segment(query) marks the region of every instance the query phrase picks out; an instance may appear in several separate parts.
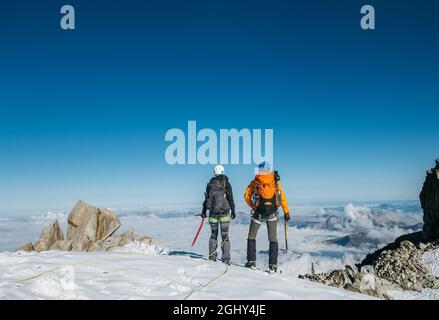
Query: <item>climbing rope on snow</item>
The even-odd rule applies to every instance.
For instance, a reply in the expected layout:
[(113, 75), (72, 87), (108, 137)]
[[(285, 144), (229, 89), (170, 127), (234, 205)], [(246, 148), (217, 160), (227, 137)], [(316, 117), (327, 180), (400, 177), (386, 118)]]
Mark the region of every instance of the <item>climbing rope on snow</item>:
[[(154, 254), (146, 253), (142, 253), (120, 252), (115, 252), (120, 256), (116, 256), (100, 257), (96, 258), (86, 259), (75, 264), (68, 264), (69, 266), (76, 267), (96, 262), (99, 262), (103, 260), (123, 260), (125, 257), (122, 256), (150, 256)], [(59, 270), (66, 266), (67, 265), (61, 265), (31, 276), (25, 278), (19, 279), (8, 279), (8, 281), (23, 282), (24, 282), (36, 279), (46, 275), (54, 271)]]
[[(106, 260), (121, 260), (125, 258), (124, 256), (139, 256), (152, 255), (147, 253), (134, 253), (120, 252), (118, 256), (100, 257), (96, 258), (86, 259), (75, 264), (68, 264), (73, 267), (76, 267)], [(57, 266), (44, 271), (24, 278), (18, 279), (5, 279), (3, 280), (16, 282), (21, 283), (37, 279), (45, 276), (55, 271), (60, 270), (66, 265), (61, 266)], [(219, 275), (215, 277), (209, 281), (205, 284), (191, 291), (184, 299), (185, 300), (189, 299), (192, 295), (200, 291), (209, 286), (214, 282), (224, 276), (229, 270), (229, 265), (225, 265), (225, 270)], [(229, 237), (227, 234), (227, 237), (222, 241), (221, 246), (222, 247)], [(169, 255), (163, 255), (169, 258), (173, 258), (178, 259), (177, 257), (167, 256)], [(211, 254), (209, 254), (208, 259)]]
[[(15, 280), (15, 281), (20, 283), (36, 279), (46, 275), (54, 271), (59, 270), (66, 266), (67, 265), (61, 265), (63, 266), (58, 266), (42, 272), (25, 278)], [(104, 260), (114, 260), (121, 259), (121, 257), (116, 257), (112, 256), (114, 257), (104, 257), (89, 259), (87, 259), (78, 263), (70, 265), (70, 266), (75, 267), (101, 261)]]
[[(123, 256), (149, 256), (154, 255), (149, 253), (143, 253), (121, 252), (115, 252), (120, 256), (116, 256), (100, 257), (96, 258), (86, 259), (75, 264), (68, 264), (69, 266), (76, 267), (96, 262), (99, 262), (103, 260), (122, 260), (126, 257)], [(63, 265), (54, 267), (27, 277), (19, 279), (0, 279), (2, 281), (9, 281), (21, 283), (21, 282), (25, 282), (39, 278), (44, 276), (50, 273), (61, 269), (67, 265), (65, 264)], [(164, 257), (169, 258), (173, 258), (178, 259), (177, 257), (173, 257), (168, 255), (163, 255)]]
[(226, 274), (229, 270), (229, 267), (226, 263), (226, 268), (223, 273), (222, 273), (209, 281), (205, 284), (191, 291), (187, 296), (183, 298), (183, 300), (187, 300), (194, 294), (206, 288), (214, 282)]
[[(103, 260), (122, 260), (126, 258), (123, 256), (150, 256), (155, 254), (145, 253), (119, 252), (115, 252), (119, 256), (113, 256), (93, 258), (84, 260), (79, 262), (75, 264), (67, 264), (73, 267), (76, 267), (96, 262), (99, 262)], [(50, 273), (61, 269), (66, 266), (65, 264), (61, 266), (57, 266), (42, 272), (20, 279), (1, 279), (3, 281), (26, 282), (32, 280), (42, 277)], [(172, 259), (177, 259), (179, 258), (167, 255), (161, 255), (164, 257)]]

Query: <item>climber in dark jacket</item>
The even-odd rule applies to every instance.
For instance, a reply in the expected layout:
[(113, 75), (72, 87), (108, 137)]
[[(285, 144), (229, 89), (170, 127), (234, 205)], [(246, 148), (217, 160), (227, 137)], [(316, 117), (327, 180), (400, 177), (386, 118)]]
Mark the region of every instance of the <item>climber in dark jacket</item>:
[(224, 167), (221, 165), (217, 165), (214, 170), (215, 176), (211, 179), (207, 185), (205, 195), (205, 199), (203, 203), (202, 217), (206, 217), (207, 210), (209, 210), (209, 222), (211, 226), (211, 236), (209, 240), (209, 259), (216, 261), (217, 257), (217, 241), (219, 229), (221, 230), (221, 235), (222, 241), (221, 245), (222, 251), (222, 261), (225, 263), (230, 264), (230, 248), (229, 231), (230, 221), (235, 218), (235, 204), (234, 204), (232, 188), (228, 178), (224, 173)]

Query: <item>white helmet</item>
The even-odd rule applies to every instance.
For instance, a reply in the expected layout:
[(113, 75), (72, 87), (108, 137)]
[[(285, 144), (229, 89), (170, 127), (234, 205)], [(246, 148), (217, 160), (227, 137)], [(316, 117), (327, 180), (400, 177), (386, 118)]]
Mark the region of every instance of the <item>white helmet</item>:
[(214, 169), (214, 171), (215, 175), (219, 175), (224, 174), (225, 169), (224, 168), (222, 165), (216, 165)]

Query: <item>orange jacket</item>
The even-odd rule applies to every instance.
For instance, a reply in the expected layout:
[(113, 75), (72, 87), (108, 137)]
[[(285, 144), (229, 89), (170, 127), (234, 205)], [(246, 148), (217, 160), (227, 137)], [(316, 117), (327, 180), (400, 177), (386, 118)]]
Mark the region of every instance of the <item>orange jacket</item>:
[[(274, 173), (264, 173), (262, 174), (258, 174), (256, 175), (254, 180), (250, 182), (248, 186), (244, 195), (245, 200), (249, 207), (253, 209), (252, 196), (254, 191), (255, 185), (257, 181), (272, 181), (274, 178)], [(277, 190), (279, 191), (280, 195), (280, 204), (283, 210), (284, 214), (289, 214), (289, 210), (288, 203), (280, 183), (280, 181), (277, 181)]]

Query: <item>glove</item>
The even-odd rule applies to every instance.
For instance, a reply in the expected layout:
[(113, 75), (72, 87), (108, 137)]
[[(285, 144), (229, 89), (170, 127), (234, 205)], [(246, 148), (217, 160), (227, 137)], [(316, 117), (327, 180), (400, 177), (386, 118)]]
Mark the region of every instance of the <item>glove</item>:
[(236, 216), (235, 212), (233, 212), (235, 211), (231, 212), (231, 219), (234, 220)]
[(288, 222), (290, 219), (289, 213), (285, 213), (284, 216), (285, 221)]
[(206, 218), (207, 217), (206, 212), (202, 212), (200, 215), (202, 218)]

